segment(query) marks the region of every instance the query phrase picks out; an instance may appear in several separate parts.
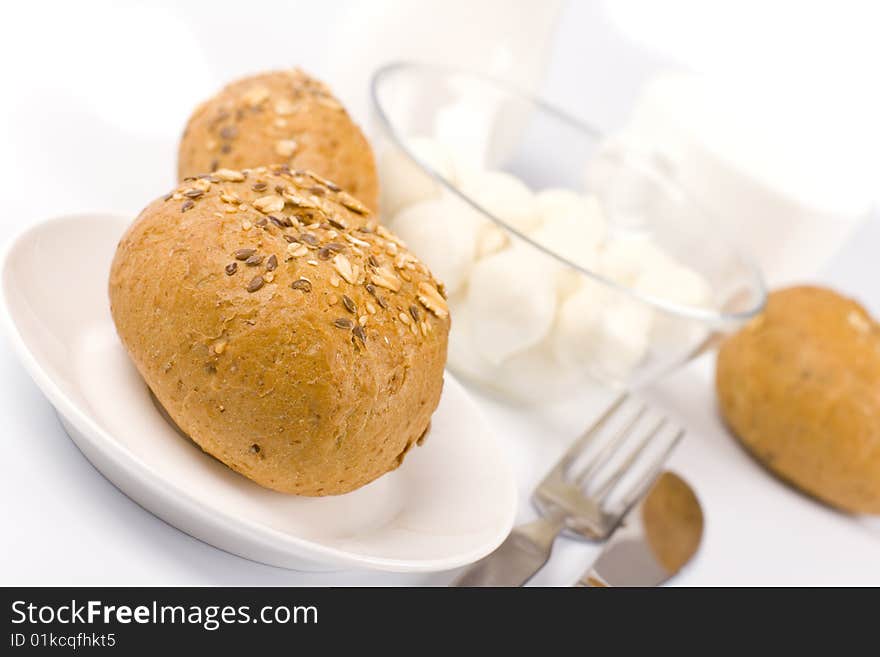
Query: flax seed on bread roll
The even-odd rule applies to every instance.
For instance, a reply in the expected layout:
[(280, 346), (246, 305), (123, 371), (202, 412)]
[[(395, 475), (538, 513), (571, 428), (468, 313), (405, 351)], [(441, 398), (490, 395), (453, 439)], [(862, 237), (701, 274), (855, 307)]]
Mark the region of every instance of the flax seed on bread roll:
[(720, 410), (726, 421), (743, 444), (773, 472), (799, 488), (833, 506), (850, 512), (880, 514), (880, 327), (860, 304), (825, 287), (799, 286), (772, 292), (764, 312), (723, 343), (718, 355), (716, 381)]
[(423, 438), (440, 397), (450, 321), (442, 287), (396, 237), (375, 222), (361, 203), (318, 175), (277, 166), (242, 171), (219, 169), (212, 174), (184, 181), (178, 189), (146, 207), (122, 239), (112, 265), (109, 287), (112, 314), (121, 340), (147, 384), (173, 420), (205, 451), (262, 486), (280, 491), (311, 496), (339, 494), (358, 488), (400, 465), (407, 451)]
[(294, 168), (307, 169), (334, 181), (373, 210), (377, 208), (378, 183), (372, 150), (364, 135), (326, 85), (297, 69), (253, 75), (233, 82), (198, 107), (190, 118), (179, 145), (178, 168), (179, 179), (210, 172), (220, 168), (238, 169), (275, 164), (286, 164)]

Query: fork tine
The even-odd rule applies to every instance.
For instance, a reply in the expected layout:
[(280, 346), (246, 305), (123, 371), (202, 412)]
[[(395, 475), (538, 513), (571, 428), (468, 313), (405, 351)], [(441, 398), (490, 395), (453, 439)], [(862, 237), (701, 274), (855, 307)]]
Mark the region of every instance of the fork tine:
[(656, 456), (650, 468), (643, 479), (636, 486), (624, 499), (622, 511), (624, 513), (647, 492), (662, 470), (668, 458), (685, 434), (685, 429), (679, 429), (675, 436), (661, 453)]
[(667, 418), (663, 417), (655, 424), (642, 441), (626, 458), (617, 468), (598, 488), (594, 494), (603, 503), (616, 485), (631, 467), (652, 441), (667, 423)]
[(603, 447), (599, 454), (583, 467), (583, 468), (573, 479), (575, 484), (580, 487), (584, 485), (591, 475), (597, 471), (607, 463), (630, 434), (647, 410), (648, 406), (645, 402), (639, 409), (614, 436)]
[(622, 392), (603, 413), (568, 449), (556, 467), (566, 471), (579, 454), (582, 453), (588, 443), (603, 427), (629, 397), (629, 392)]

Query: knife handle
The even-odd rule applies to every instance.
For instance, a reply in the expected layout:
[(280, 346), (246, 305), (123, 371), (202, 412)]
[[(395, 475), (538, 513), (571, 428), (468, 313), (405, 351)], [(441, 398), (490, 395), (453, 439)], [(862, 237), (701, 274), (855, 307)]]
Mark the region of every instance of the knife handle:
[(549, 559), (555, 539), (564, 526), (564, 516), (560, 514), (540, 518), (532, 522), (516, 527), (502, 544), (493, 552), (467, 569), (451, 586), (456, 587), (519, 587), (524, 585)]

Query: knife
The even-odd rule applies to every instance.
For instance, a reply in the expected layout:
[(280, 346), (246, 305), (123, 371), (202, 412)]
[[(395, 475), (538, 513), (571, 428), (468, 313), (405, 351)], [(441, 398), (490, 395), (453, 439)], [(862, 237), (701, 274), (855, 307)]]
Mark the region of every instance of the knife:
[(515, 527), (509, 536), (495, 551), (466, 570), (451, 586), (458, 587), (521, 587), (548, 561), (554, 540), (565, 525), (564, 516), (558, 514), (545, 517), (540, 517), (532, 522)]
[(646, 496), (626, 514), (622, 522), (609, 539), (593, 565), (574, 585), (580, 587), (648, 587), (658, 586), (680, 571), (696, 553), (702, 538), (704, 521), (700, 504), (692, 488), (677, 474), (667, 471), (660, 475)]

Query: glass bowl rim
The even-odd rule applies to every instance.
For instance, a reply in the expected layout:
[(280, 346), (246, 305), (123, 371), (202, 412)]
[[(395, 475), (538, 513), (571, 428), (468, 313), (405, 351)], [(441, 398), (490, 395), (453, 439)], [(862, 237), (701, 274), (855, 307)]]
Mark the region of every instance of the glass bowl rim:
[[(371, 103), (382, 127), (396, 147), (423, 172), (482, 215), (509, 233), (564, 265), (586, 276), (598, 284), (673, 316), (719, 326), (731, 324), (739, 325), (758, 315), (765, 308), (768, 292), (763, 276), (753, 257), (738, 246), (728, 243), (731, 252), (737, 255), (749, 271), (751, 280), (750, 286), (758, 299), (753, 306), (739, 311), (725, 311), (675, 303), (654, 295), (646, 294), (575, 263), (543, 245), (489, 212), (415, 155), (392, 121), (380, 98), (380, 88), (391, 76), (406, 70), (436, 75), (466, 77), (488, 85), (527, 102), (558, 120), (598, 141), (606, 135), (591, 125), (514, 84), (486, 74), (455, 67), (409, 60), (395, 60), (382, 65), (371, 75), (369, 88)], [(664, 183), (668, 185), (706, 216), (712, 215), (685, 190), (671, 179), (665, 179)]]

